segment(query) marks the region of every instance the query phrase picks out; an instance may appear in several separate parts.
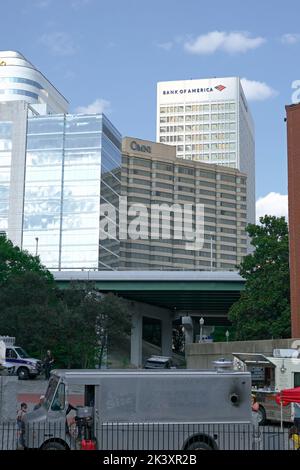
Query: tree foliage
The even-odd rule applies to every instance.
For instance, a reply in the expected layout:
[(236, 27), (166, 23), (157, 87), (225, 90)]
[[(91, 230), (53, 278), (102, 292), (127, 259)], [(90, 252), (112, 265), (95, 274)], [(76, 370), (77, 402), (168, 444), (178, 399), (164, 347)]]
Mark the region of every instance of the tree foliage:
[(46, 349), (50, 349), (55, 348), (60, 309), (55, 286), (50, 285), (48, 281), (38, 273), (29, 271), (18, 274), (11, 275), (8, 281), (0, 288), (0, 331), (1, 335), (16, 336), (16, 342), (25, 348), (33, 355), (40, 357)]
[(0, 285), (4, 283), (12, 276), (28, 272), (34, 272), (45, 278), (49, 281), (53, 281), (53, 277), (49, 271), (41, 264), (38, 256), (34, 256), (23, 250), (13, 245), (13, 243), (4, 236), (0, 234)]
[(59, 291), (50, 272), (41, 264), (39, 258), (21, 250), (4, 237), (0, 235), (0, 335), (15, 336), (17, 343), (25, 348), (33, 356), (42, 358), (48, 348), (53, 352), (56, 367), (79, 368), (93, 367), (101, 362), (104, 347), (107, 339), (111, 348), (130, 333), (131, 321), (126, 302), (122, 299), (110, 294), (104, 296), (97, 291), (91, 283), (83, 284), (75, 283), (63, 291)]
[[(61, 362), (64, 362), (66, 367), (77, 365), (77, 367), (95, 367), (95, 365), (101, 366), (104, 349), (109, 341), (109, 347), (112, 347), (130, 333), (131, 325), (131, 320), (127, 305), (124, 300), (112, 294), (103, 295), (97, 291), (91, 283), (81, 284), (73, 283), (70, 287), (63, 292), (63, 299), (65, 306), (65, 310), (61, 320), (65, 324), (60, 326), (64, 333), (64, 340), (60, 341), (60, 348), (59, 353)], [(68, 357), (69, 362), (65, 364), (64, 357)]]
[(240, 275), (246, 279), (245, 289), (242, 293), (240, 300), (231, 307), (229, 314), (229, 318), (232, 322), (237, 340), (265, 339), (276, 338), (285, 338), (290, 336), (290, 299), (289, 276), (289, 252), (288, 227), (284, 217), (265, 216), (260, 218), (260, 225), (249, 224), (247, 230), (255, 251), (245, 257), (239, 268)]

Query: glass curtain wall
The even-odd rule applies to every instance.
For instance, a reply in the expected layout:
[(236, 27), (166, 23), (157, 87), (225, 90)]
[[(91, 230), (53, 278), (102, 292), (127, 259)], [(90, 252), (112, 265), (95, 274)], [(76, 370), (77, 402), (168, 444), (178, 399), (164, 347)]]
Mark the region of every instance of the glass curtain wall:
[[(101, 203), (103, 208), (106, 207), (107, 211), (102, 211), (101, 219), (106, 218), (105, 222), (101, 223), (99, 249), (99, 267), (101, 270), (112, 269), (119, 269), (120, 246), (118, 230), (119, 220), (119, 196), (121, 192), (121, 136), (107, 119), (104, 117), (103, 123), (102, 146), (102, 154), (101, 169), (102, 173), (101, 188)], [(109, 228), (109, 236), (106, 236)]]
[[(23, 248), (39, 254), (43, 263), (49, 268), (70, 270), (99, 269), (99, 256), (103, 255), (99, 245), (100, 199), (116, 207), (120, 190), (119, 184), (121, 136), (103, 115), (62, 115), (49, 117), (35, 117), (29, 119), (28, 130), (23, 237)], [(105, 253), (111, 251), (110, 257), (107, 261), (105, 270), (117, 267), (119, 255), (118, 250), (119, 242), (115, 240), (104, 240), (109, 246)]]
[(6, 233), (8, 228), (9, 197), (10, 178), (11, 172), (11, 163), (12, 141), (12, 121), (2, 121), (0, 124), (0, 233)]
[(64, 128), (64, 116), (33, 118), (28, 119), (25, 188), (23, 228), (23, 248), (34, 254), (38, 254), (45, 265), (49, 268), (58, 268), (60, 260), (60, 251), (59, 253), (62, 195), (63, 156)]
[(62, 217), (61, 263), (62, 269), (72, 269), (91, 268), (98, 269), (98, 257), (99, 235), (101, 163), (101, 137), (102, 115), (89, 116), (83, 115), (66, 115), (65, 141), (64, 178)]

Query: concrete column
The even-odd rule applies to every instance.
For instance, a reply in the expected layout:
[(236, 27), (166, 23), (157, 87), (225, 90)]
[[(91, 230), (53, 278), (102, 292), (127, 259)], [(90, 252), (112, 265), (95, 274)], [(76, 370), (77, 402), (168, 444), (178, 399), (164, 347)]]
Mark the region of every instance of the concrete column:
[(163, 317), (162, 315), (161, 323), (162, 343), (162, 355), (165, 356), (170, 356), (172, 353), (172, 323), (171, 314), (167, 315), (166, 313)]
[(184, 316), (186, 317), (182, 317), (182, 325), (184, 326), (185, 340), (185, 344), (193, 343), (194, 331), (192, 318), (189, 316)]
[(131, 363), (137, 367), (142, 367), (142, 324), (143, 316), (138, 312), (133, 312), (132, 317), (131, 341)]

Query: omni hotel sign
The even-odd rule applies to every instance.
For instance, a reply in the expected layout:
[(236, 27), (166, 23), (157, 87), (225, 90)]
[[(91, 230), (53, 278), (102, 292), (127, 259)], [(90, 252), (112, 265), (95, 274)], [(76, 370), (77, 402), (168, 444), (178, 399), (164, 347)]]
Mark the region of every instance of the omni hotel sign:
[(134, 151), (136, 151), (146, 153), (151, 153), (151, 146), (147, 145), (139, 144), (135, 141), (131, 141), (130, 146), (130, 148)]

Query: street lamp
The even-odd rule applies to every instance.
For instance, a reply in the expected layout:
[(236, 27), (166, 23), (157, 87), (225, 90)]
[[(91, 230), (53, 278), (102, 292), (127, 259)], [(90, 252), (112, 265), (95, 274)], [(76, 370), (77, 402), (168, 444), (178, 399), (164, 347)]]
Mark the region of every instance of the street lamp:
[(226, 330), (225, 334), (226, 338), (226, 342), (228, 343), (229, 335), (230, 334), (228, 330)]
[(213, 271), (213, 237), (211, 232), (210, 235), (210, 271)]
[(203, 336), (202, 329), (203, 331), (204, 319), (202, 316), (199, 321), (200, 326), (200, 330), (199, 343), (202, 343)]
[(38, 256), (38, 244), (39, 238), (37, 237), (35, 238), (36, 244), (36, 251), (35, 256)]

